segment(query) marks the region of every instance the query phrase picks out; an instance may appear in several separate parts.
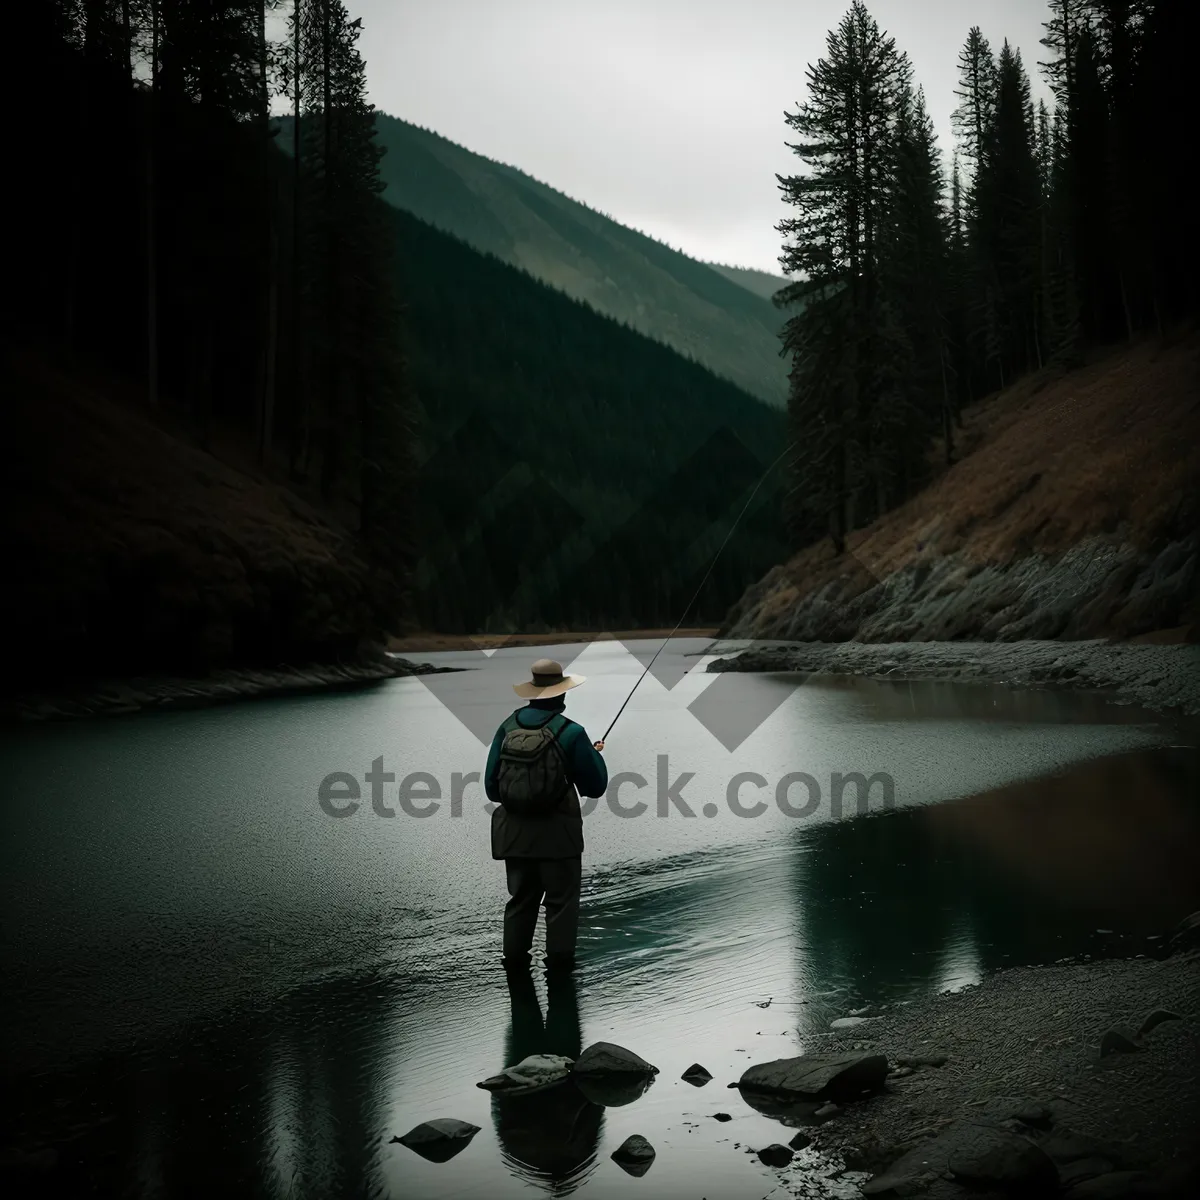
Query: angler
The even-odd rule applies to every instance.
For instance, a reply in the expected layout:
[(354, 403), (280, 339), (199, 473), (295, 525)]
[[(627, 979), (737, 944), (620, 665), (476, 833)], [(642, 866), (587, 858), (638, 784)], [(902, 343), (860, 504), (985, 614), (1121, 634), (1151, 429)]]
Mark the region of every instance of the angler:
[[(492, 857), (505, 860), (509, 895), (504, 922), (503, 957), (506, 968), (528, 968), (539, 905), (546, 903), (546, 967), (572, 970), (575, 964), (583, 843), (579, 795), (597, 799), (607, 788), (607, 768), (599, 752), (647, 673), (694, 606), (719, 559), (766, 478), (793, 447), (790, 443), (761, 475), (732, 524), (679, 619), (636, 680), (601, 739), (590, 745), (584, 728), (566, 718), (564, 693), (584, 682), (584, 676), (564, 676), (560, 663), (545, 658), (533, 663), (531, 680), (512, 685), (515, 693), (531, 702), (511, 715), (498, 729), (491, 744), (484, 780), (486, 795), (497, 806), (492, 813)], [(691, 777), (684, 775), (672, 793)]]
[(533, 663), (530, 680), (512, 685), (515, 693), (530, 702), (510, 715), (499, 727), (491, 743), (484, 780), (486, 794), (496, 805), (491, 818), (491, 857), (505, 862), (509, 898), (504, 912), (503, 959), (506, 969), (528, 969), (539, 907), (545, 902), (546, 968), (567, 971), (574, 969), (579, 911), (584, 826), (578, 796), (600, 797), (609, 782), (600, 740), (592, 744), (582, 726), (566, 717), (564, 693), (584, 682), (584, 676), (564, 675), (560, 663), (543, 658)]

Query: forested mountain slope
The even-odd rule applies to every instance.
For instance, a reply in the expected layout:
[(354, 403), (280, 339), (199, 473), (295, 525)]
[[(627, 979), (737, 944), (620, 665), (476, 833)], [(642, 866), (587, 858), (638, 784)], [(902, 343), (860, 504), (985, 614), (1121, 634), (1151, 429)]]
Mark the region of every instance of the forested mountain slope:
[[(93, 364), (62, 371), (35, 354), (6, 361), (6, 434), (22, 451), (5, 480), (10, 494), (4, 540), (18, 564), (5, 592), (21, 638), (8, 674), (13, 681), (165, 670), (202, 673), (215, 667), (355, 658), (370, 643), (411, 623), (446, 631), (567, 627), (603, 629), (674, 622), (733, 517), (782, 442), (784, 416), (693, 363), (405, 213), (388, 208), (395, 282), (406, 299), (405, 335), (417, 438), (416, 510), (408, 516), (418, 567), (406, 613), (399, 582), (369, 560), (357, 530), (357, 494), (345, 486), (323, 500), (313, 480), (289, 480), (281, 462), (266, 470), (255, 463), (253, 435), (219, 414), (201, 438), (187, 409), (166, 398), (160, 412), (146, 411), (137, 388)], [(691, 617), (716, 621), (742, 589), (783, 553), (777, 479), (764, 486)]]
[[(392, 210), (398, 293), (406, 299), (406, 350), (418, 414), (419, 459), (414, 520), (420, 560), (415, 583), (416, 618), (426, 627), (457, 633), (488, 629), (623, 628), (674, 623), (738, 510), (783, 445), (784, 415), (678, 354), (401, 211)], [(717, 621), (740, 591), (784, 551), (777, 476), (765, 483), (689, 619)]]
[(966, 455), (905, 504), (848, 537), (845, 554), (835, 555), (827, 538), (797, 554), (751, 587), (727, 619), (726, 629), (738, 636), (803, 640), (885, 642), (914, 640), (1133, 637), (1172, 629), (1174, 637), (1197, 637), (1199, 620), (1197, 557), (1200, 520), (1200, 332), (1193, 323), (1161, 339), (1153, 336), (1130, 348), (1108, 353), (1076, 372), (1042, 371), (966, 411), (960, 445)]
[[(692, 259), (585, 206), (512, 167), (493, 162), (434, 133), (382, 113), (377, 115), (378, 141), (386, 151), (380, 166), (386, 200), (475, 247), (529, 272), (532, 276), (698, 361), (764, 401), (781, 407), (785, 403), (787, 366), (779, 354), (783, 316), (761, 293), (761, 280), (751, 289), (724, 271)], [(281, 142), (287, 142), (287, 121)]]

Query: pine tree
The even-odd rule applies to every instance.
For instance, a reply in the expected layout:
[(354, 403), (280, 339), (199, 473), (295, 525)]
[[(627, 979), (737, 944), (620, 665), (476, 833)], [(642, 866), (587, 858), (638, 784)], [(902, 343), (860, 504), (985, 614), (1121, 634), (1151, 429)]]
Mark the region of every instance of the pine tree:
[(969, 30), (967, 40), (959, 56), (960, 82), (954, 94), (961, 101), (952, 114), (953, 127), (958, 139), (959, 158), (966, 163), (969, 172), (966, 181), (966, 212), (970, 220), (974, 217), (973, 191), (975, 178), (987, 162), (997, 100), (996, 63), (988, 42), (977, 25)]
[(272, 125), (270, 109), (271, 96), (277, 85), (279, 63), (277, 49), (267, 39), (267, 13), (279, 8), (281, 0), (263, 0), (258, 10), (257, 51), (258, 84), (257, 115), (258, 135), (261, 141), (261, 200), (263, 212), (265, 253), (262, 274), (262, 305), (263, 343), (259, 368), (260, 402), (256, 411), (258, 462), (265, 464), (270, 461), (274, 434), (274, 415), (278, 368), (279, 342), (278, 298), (279, 286), (279, 248), (277, 180), (275, 168), (276, 149), (274, 139), (278, 129)]
[(998, 60), (996, 109), (989, 139), (991, 150), (977, 180), (978, 208), (978, 250), (986, 266), (987, 280), (996, 295), (998, 346), (1002, 377), (1020, 373), (1039, 363), (1041, 356), (1037, 340), (1036, 296), (1040, 245), (1038, 217), (1041, 196), (1035, 145), (1036, 135), (1030, 85), (1018, 53), (1005, 42)]
[(946, 291), (948, 351), (953, 392), (952, 403), (956, 426), (961, 423), (961, 409), (970, 397), (970, 367), (966, 316), (968, 279), (963, 191), (958, 154), (956, 150), (952, 156), (949, 208), (947, 219), (947, 287)]
[(360, 527), (379, 563), (392, 565), (397, 580), (410, 554), (411, 520), (408, 489), (411, 471), (407, 450), (412, 440), (412, 418), (402, 351), (399, 312), (392, 288), (390, 234), (382, 204), (375, 113), (366, 98), (365, 64), (356, 46), (362, 21), (351, 19), (342, 0), (305, 0), (299, 11), (293, 10), (293, 46), (289, 82), (304, 100), (295, 223), (299, 240), (294, 321), (305, 340), (304, 358), (318, 383), (319, 410), (309, 409), (307, 388), (300, 432), (299, 470), (306, 471), (311, 433), (317, 433), (320, 452), (319, 488), (323, 498), (358, 500)]
[(1075, 256), (1075, 243), (1071, 228), (1072, 214), (1067, 123), (1061, 107), (1056, 109), (1050, 130), (1050, 167), (1047, 212), (1049, 270), (1046, 300), (1053, 336), (1051, 360), (1063, 367), (1075, 367), (1081, 362), (1082, 328)]
[(914, 468), (923, 460), (925, 440), (932, 429), (941, 428), (947, 463), (953, 456), (952, 402), (946, 314), (949, 303), (949, 250), (944, 209), (942, 173), (933, 125), (926, 109), (924, 92), (901, 92), (895, 128), (895, 157), (882, 266), (886, 309), (881, 326), (885, 385), (877, 408), (875, 445), (887, 447), (877, 487), (880, 513), (888, 507), (883, 498), (901, 499), (920, 472)]
[(1108, 341), (1121, 326), (1114, 256), (1112, 252), (1108, 162), (1109, 134), (1108, 108), (1101, 75), (1102, 69), (1096, 39), (1089, 23), (1084, 22), (1077, 32), (1075, 64), (1070, 76), (1072, 90), (1068, 97), (1068, 193), (1074, 246), (1073, 250), (1081, 301), (1081, 317), (1084, 336), (1090, 342)]
[(1074, 91), (1074, 72), (1077, 60), (1079, 32), (1087, 20), (1087, 0), (1049, 0), (1050, 19), (1043, 23), (1045, 34), (1040, 43), (1055, 55), (1047, 61), (1037, 63), (1043, 69), (1058, 104), (1069, 111), (1069, 100)]
[(1144, 0), (1091, 0), (1090, 7), (1109, 114), (1105, 185), (1108, 196), (1108, 243), (1111, 248), (1126, 338), (1133, 338), (1135, 327), (1143, 321), (1152, 287), (1152, 273), (1148, 270), (1153, 248), (1146, 232), (1153, 215), (1139, 208), (1142, 191), (1137, 184), (1142, 171), (1138, 150), (1138, 119), (1135, 107), (1137, 71), (1142, 52), (1148, 7)]
[(1155, 0), (1146, 13), (1135, 59), (1132, 102), (1137, 139), (1135, 176), (1139, 201), (1138, 226), (1149, 246), (1143, 260), (1151, 264), (1147, 321), (1160, 329), (1172, 318), (1195, 309), (1200, 299), (1196, 276), (1200, 275), (1200, 230), (1195, 219), (1194, 146), (1200, 123), (1200, 91), (1196, 86), (1194, 64), (1195, 48), (1200, 42), (1200, 5), (1174, 0)]
[(299, 481), (307, 478), (312, 436), (312, 395), (308, 367), (308, 353), (312, 322), (309, 307), (309, 280), (311, 265), (305, 252), (306, 224), (310, 210), (304, 145), (312, 90), (308, 57), (313, 0), (292, 0), (288, 21), (287, 49), (281, 63), (281, 86), (291, 101), (289, 213), (290, 217), (288, 303), (288, 372), (294, 412), (289, 431), (289, 469), (292, 480)]
[(1035, 155), (1038, 180), (1038, 203), (1037, 207), (1038, 243), (1035, 332), (1036, 336), (1039, 368), (1044, 366), (1058, 340), (1058, 332), (1053, 301), (1054, 279), (1053, 198), (1054, 174), (1054, 148), (1049, 111), (1044, 101), (1039, 101), (1037, 109)]
[(969, 395), (983, 388), (991, 376), (989, 368), (994, 366), (1003, 380), (1001, 317), (997, 282), (984, 248), (990, 214), (986, 211), (987, 197), (982, 193), (993, 148), (998, 88), (996, 62), (989, 44), (978, 26), (973, 26), (959, 57), (960, 82), (955, 94), (960, 102), (951, 117), (958, 140), (958, 155), (969, 171), (961, 184), (960, 202), (964, 234), (959, 263), (961, 282), (959, 319), (963, 332), (964, 375)]
[(805, 281), (780, 293), (782, 303), (807, 295), (809, 303), (785, 328), (784, 345), (794, 356), (790, 404), (806, 413), (816, 442), (804, 450), (810, 463), (820, 468), (814, 480), (801, 473), (800, 489), (828, 512), (830, 534), (839, 552), (854, 524), (855, 495), (873, 482), (862, 477), (864, 466), (877, 460), (877, 423), (873, 413), (880, 389), (881, 237), (884, 231), (895, 159), (894, 131), (901, 98), (911, 72), (908, 62), (872, 19), (861, 0), (857, 0), (827, 40), (827, 55), (807, 69), (808, 97), (785, 121), (803, 139), (791, 147), (810, 170), (806, 175), (777, 178), (785, 198), (801, 215), (783, 220), (776, 228), (793, 242), (785, 245), (780, 265)]

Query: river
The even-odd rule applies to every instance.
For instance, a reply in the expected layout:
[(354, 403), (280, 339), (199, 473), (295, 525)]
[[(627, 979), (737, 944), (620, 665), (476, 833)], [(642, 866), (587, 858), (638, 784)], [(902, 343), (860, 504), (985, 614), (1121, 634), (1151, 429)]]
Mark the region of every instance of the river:
[[(381, 1196), (437, 1200), (575, 1192), (603, 1200), (635, 1186), (608, 1156), (630, 1132), (648, 1136), (659, 1156), (637, 1187), (647, 1197), (741, 1198), (770, 1192), (773, 1172), (740, 1150), (791, 1136), (726, 1087), (749, 1063), (815, 1048), (830, 1021), (866, 1004), (907, 1003), (974, 982), (995, 968), (1073, 956), (1154, 953), (1157, 935), (1199, 904), (1197, 754), (1189, 729), (1096, 696), (991, 687), (703, 673), (702, 642), (677, 642), (657, 661), (613, 731), (604, 754), (621, 790), (588, 813), (580, 969), (573, 983), (510, 988), (497, 965), (503, 870), (489, 858), (485, 801), (469, 773), (481, 771), (491, 730), (515, 703), (509, 687), (543, 653), (588, 676), (567, 711), (599, 737), (655, 646), (614, 642), (430, 656), (468, 671), (389, 681), (366, 690), (5, 731), (0, 742), (6, 788), (2, 837), (4, 1144), (25, 1156), (55, 1146), (57, 1175), (81, 1195)], [(505, 1105), (474, 1085), (526, 1053), (599, 1041), (626, 1044), (662, 1069), (645, 1096), (621, 1107)], [(465, 1150), (446, 1163), (431, 1163), (391, 1139), (427, 1119), (448, 1115), (482, 1127)], [(836, 800), (836, 775), (874, 777), (862, 812), (852, 782)], [(679, 1080), (697, 1059), (716, 1077), (703, 1089)], [(375, 800), (366, 776), (374, 760), (383, 774)]]

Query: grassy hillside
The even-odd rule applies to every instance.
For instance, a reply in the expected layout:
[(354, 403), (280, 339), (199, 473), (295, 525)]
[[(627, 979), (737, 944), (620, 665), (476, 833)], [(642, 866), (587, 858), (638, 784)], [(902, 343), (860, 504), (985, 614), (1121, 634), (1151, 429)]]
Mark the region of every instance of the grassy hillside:
[(387, 201), (474, 246), (530, 273), (535, 278), (699, 362), (764, 401), (782, 407), (786, 398), (786, 363), (779, 356), (778, 332), (784, 319), (763, 295), (761, 280), (752, 286), (615, 222), (512, 167), (496, 163), (430, 132), (380, 113), (377, 139), (387, 149), (381, 167)]
[(965, 412), (960, 459), (910, 501), (848, 538), (846, 555), (835, 556), (828, 538), (801, 551), (749, 589), (726, 623), (741, 635), (831, 641), (1134, 637), (1170, 629), (1179, 637), (1196, 637), (1200, 614), (1197, 592), (1200, 515), (1200, 332), (1194, 326), (1105, 355), (1076, 372), (1038, 372)]
[[(527, 273), (472, 248), (403, 211), (393, 210), (399, 291), (406, 305), (407, 353), (420, 416), (421, 466), (415, 527), (423, 551), (415, 592), (422, 625), (447, 632), (540, 628), (624, 628), (673, 624), (737, 511), (782, 446), (785, 417), (692, 361), (542, 284)], [(777, 478), (764, 486), (689, 618), (695, 623), (719, 620), (733, 600), (783, 552)]]

